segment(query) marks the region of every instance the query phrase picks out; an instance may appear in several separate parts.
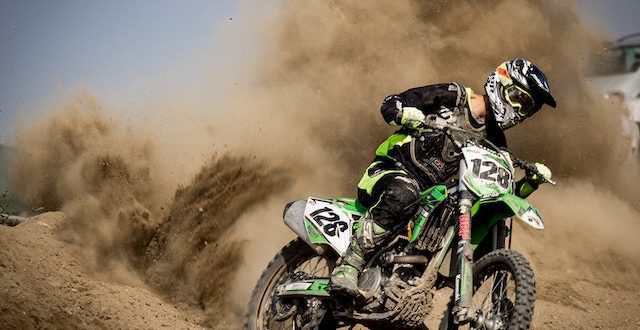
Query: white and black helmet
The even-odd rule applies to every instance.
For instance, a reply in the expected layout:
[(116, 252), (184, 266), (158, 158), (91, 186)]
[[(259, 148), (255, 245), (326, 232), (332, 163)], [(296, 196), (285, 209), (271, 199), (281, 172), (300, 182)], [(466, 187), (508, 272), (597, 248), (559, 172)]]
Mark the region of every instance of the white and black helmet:
[(557, 103), (551, 93), (549, 85), (546, 77), (542, 71), (528, 60), (520, 59), (514, 59), (505, 62), (498, 66), (496, 70), (489, 76), (485, 85), (485, 90), (490, 102), (496, 120), (498, 124), (502, 129), (506, 129), (519, 123), (536, 112), (545, 104), (555, 108)]

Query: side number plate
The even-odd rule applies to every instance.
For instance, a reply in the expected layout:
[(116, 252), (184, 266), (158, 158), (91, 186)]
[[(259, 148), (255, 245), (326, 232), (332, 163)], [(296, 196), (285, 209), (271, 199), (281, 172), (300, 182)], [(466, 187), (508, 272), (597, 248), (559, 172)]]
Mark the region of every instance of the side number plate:
[(337, 207), (329, 200), (325, 200), (312, 197), (308, 199), (304, 214), (306, 219), (310, 220), (313, 224), (327, 239), (337, 250), (341, 254), (345, 251), (349, 243), (350, 236), (351, 220), (346, 213)]

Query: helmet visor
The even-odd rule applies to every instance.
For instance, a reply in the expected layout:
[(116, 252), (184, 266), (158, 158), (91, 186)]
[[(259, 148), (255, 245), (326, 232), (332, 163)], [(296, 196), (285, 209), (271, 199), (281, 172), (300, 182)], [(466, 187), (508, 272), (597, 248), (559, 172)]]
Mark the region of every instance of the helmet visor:
[(518, 115), (527, 117), (531, 115), (537, 111), (535, 102), (532, 96), (525, 90), (516, 85), (509, 85), (504, 90), (504, 94), (505, 98), (509, 103), (516, 111)]

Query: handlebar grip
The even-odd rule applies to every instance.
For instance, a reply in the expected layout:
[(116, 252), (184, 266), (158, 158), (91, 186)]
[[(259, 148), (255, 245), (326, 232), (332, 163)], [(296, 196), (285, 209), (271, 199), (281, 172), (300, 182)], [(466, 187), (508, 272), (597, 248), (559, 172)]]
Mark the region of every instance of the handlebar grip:
[(520, 160), (518, 160), (513, 164), (520, 167), (528, 174), (534, 174), (539, 176), (543, 181), (548, 183), (554, 186), (556, 185), (556, 182), (550, 179), (548, 179), (538, 173), (538, 170), (535, 164), (533, 163), (528, 162)]

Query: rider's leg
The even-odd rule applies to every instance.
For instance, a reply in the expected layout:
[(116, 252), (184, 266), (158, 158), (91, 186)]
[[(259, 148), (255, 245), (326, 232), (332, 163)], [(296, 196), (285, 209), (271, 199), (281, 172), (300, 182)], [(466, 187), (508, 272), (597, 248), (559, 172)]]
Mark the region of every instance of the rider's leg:
[(370, 189), (363, 189), (362, 180), (359, 186), (359, 199), (369, 210), (365, 217), (358, 222), (349, 247), (340, 264), (332, 273), (330, 290), (345, 293), (353, 296), (357, 295), (358, 289), (357, 283), (359, 275), (371, 253), (389, 236), (389, 230), (400, 222), (404, 223), (413, 216), (418, 207), (419, 191), (417, 182), (401, 170), (378, 172), (379, 176)]
[(370, 212), (365, 217), (356, 223), (356, 227), (349, 246), (339, 265), (332, 271), (331, 279), (330, 290), (334, 292), (341, 292), (355, 297), (358, 293), (358, 278), (366, 262), (366, 256), (373, 252), (375, 245), (385, 239), (388, 234), (387, 230), (375, 224), (370, 217)]

